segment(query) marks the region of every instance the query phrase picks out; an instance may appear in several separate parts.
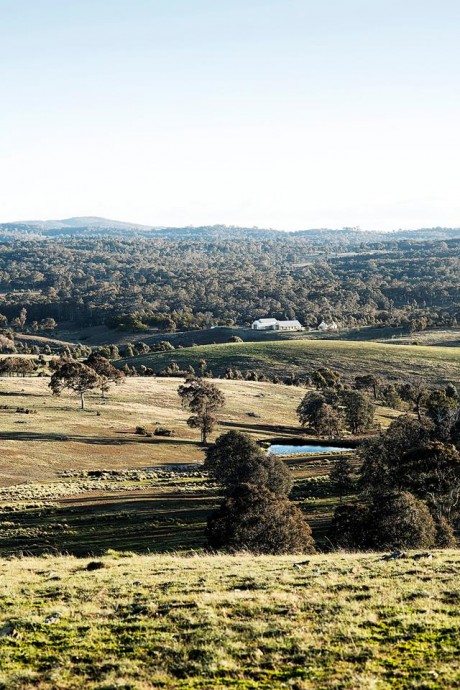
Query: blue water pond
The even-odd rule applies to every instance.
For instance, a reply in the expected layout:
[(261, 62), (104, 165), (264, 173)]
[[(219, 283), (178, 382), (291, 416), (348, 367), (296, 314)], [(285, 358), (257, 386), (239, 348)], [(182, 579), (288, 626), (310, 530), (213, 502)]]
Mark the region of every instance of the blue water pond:
[(286, 455), (303, 455), (312, 454), (329, 453), (349, 451), (350, 448), (335, 446), (314, 445), (310, 444), (304, 445), (294, 445), (274, 444), (268, 449), (268, 453), (279, 456)]

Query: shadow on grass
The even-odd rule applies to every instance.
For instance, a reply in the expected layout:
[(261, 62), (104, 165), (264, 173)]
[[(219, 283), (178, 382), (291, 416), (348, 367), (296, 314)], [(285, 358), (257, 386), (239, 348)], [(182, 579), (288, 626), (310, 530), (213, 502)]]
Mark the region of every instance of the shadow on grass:
[[(50, 399), (50, 394), (34, 392), (16, 391), (4, 391), (0, 390), (0, 397), (21, 397), (46, 398)], [(1, 385), (1, 377), (0, 379), (0, 387)]]
[(95, 445), (103, 445), (114, 446), (140, 444), (170, 445), (201, 446), (197, 441), (177, 439), (151, 438), (136, 435), (132, 438), (94, 437), (83, 435), (78, 435), (72, 434), (68, 435), (48, 432), (45, 433), (29, 431), (9, 431), (7, 432), (0, 432), (0, 440), (9, 440), (29, 442), (29, 441), (60, 442), (74, 442)]
[(304, 436), (305, 434), (305, 430), (290, 426), (266, 424), (251, 423), (237, 422), (220, 422), (220, 426), (234, 428), (242, 428), (255, 431), (286, 433)]
[(191, 494), (185, 496), (177, 492), (170, 492), (154, 496), (126, 494), (119, 496), (83, 496), (61, 500), (57, 506), (49, 509), (25, 509), (8, 514), (10, 520), (16, 524), (0, 534), (0, 555), (6, 556), (20, 553), (38, 555), (48, 553), (67, 553), (78, 556), (101, 555), (109, 549), (139, 553), (156, 552), (182, 551), (202, 548), (205, 542), (204, 529), (208, 515), (216, 507), (218, 500), (215, 496)]

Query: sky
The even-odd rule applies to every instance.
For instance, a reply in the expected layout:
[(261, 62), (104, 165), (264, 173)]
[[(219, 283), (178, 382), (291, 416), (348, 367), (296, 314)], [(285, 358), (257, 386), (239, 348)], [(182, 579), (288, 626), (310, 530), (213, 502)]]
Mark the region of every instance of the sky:
[(451, 0), (0, 0), (0, 222), (93, 215), (157, 226), (209, 225), (220, 224), (296, 229), (355, 226), (370, 230), (460, 225), (460, 1)]

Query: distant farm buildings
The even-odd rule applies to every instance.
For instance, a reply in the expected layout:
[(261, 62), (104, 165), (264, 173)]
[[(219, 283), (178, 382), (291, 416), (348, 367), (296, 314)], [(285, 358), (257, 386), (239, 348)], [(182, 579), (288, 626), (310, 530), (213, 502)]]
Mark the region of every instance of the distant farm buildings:
[(325, 332), (334, 332), (338, 330), (338, 324), (334, 321), (329, 322), (329, 323), (323, 320), (318, 326), (318, 330)]
[(274, 318), (262, 318), (253, 322), (251, 328), (255, 330), (288, 331), (301, 331), (305, 329), (298, 320), (288, 320), (280, 321)]

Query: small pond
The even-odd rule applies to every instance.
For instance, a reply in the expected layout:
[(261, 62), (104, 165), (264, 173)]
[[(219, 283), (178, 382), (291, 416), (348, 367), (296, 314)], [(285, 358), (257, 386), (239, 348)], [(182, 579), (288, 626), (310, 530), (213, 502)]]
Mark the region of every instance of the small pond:
[(348, 451), (352, 449), (336, 446), (314, 445), (313, 444), (297, 445), (274, 444), (269, 447), (267, 453), (279, 456), (286, 455), (301, 455), (326, 453), (334, 453)]

